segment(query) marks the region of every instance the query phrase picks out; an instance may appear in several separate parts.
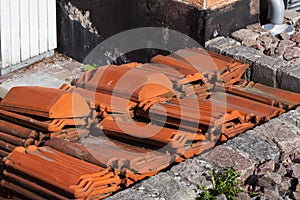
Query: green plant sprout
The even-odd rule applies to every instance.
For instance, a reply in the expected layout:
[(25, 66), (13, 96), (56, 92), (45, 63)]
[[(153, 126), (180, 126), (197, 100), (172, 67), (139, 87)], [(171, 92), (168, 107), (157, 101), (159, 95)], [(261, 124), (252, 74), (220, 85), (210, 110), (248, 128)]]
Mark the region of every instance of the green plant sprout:
[(195, 199), (197, 200), (215, 200), (218, 195), (224, 194), (228, 200), (235, 200), (238, 193), (242, 192), (242, 191), (239, 187), (242, 183), (242, 181), (238, 179), (241, 175), (240, 172), (234, 172), (236, 171), (232, 168), (234, 167), (229, 167), (226, 169), (221, 173), (217, 173), (213, 170), (209, 173), (211, 173), (211, 179), (213, 187), (212, 189), (208, 189), (205, 187), (200, 187), (200, 189), (204, 191), (203, 192), (200, 196)]
[(95, 69), (98, 67), (96, 64), (90, 65), (91, 64), (87, 64), (85, 68), (85, 71), (87, 71)]

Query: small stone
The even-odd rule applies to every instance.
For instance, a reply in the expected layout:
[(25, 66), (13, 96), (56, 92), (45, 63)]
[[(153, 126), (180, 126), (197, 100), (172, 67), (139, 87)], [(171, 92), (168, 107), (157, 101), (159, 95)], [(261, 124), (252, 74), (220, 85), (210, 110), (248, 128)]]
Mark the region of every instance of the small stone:
[(293, 47), (291, 48), (287, 48), (283, 56), (285, 59), (289, 61), (296, 58), (300, 58), (300, 48), (298, 47)]
[(274, 181), (277, 185), (281, 183), (282, 179), (281, 175), (277, 173), (271, 172), (273, 173), (268, 173), (264, 176), (270, 178), (270, 180)]
[(258, 42), (256, 40), (256, 44), (255, 44), (251, 46), (249, 47), (251, 47), (260, 51), (260, 52), (264, 52), (265, 48)]
[(227, 200), (226, 196), (223, 194), (219, 195), (216, 197), (216, 200)]
[(300, 35), (295, 35), (297, 36), (293, 36), (290, 40), (297, 43), (300, 43)]
[(293, 177), (299, 179), (300, 177), (300, 164), (295, 164), (291, 166), (292, 174)]
[(284, 46), (280, 47), (276, 47), (274, 53), (275, 55), (279, 57), (283, 56), (286, 49), (286, 47)]
[(280, 184), (282, 179), (280, 175), (276, 173), (268, 173), (258, 179), (258, 185), (264, 188), (265, 189), (267, 189), (275, 191), (277, 188), (277, 184)]
[[(291, 165), (292, 163), (292, 161), (289, 153), (286, 153), (282, 152), (281, 159), (282, 163), (286, 163), (287, 165)], [(282, 119), (284, 118), (279, 118)]]
[(275, 169), (275, 164), (274, 160), (270, 160), (268, 161), (267, 161), (264, 163), (258, 166), (257, 171), (258, 171), (258, 175), (263, 174), (270, 173), (274, 171)]
[(295, 58), (297, 59), (294, 59), (290, 61), (291, 63), (292, 64), (296, 66), (300, 66), (300, 58)]
[(295, 189), (296, 192), (300, 192), (300, 183), (298, 179), (298, 183), (296, 187), (296, 191)]
[(269, 200), (272, 199), (280, 200), (284, 198), (280, 197), (279, 193), (277, 191), (268, 189), (264, 189), (264, 194), (265, 198)]
[(296, 43), (292, 41), (288, 40), (282, 40), (278, 43), (278, 47), (292, 47), (296, 46)]
[(247, 29), (241, 29), (236, 31), (232, 33), (231, 32), (231, 37), (232, 37), (240, 42), (242, 42), (246, 37), (249, 40), (257, 41), (255, 40), (260, 36), (259, 34)]
[(278, 169), (277, 169), (276, 173), (280, 174), (281, 176), (285, 176), (287, 172), (285, 167), (284, 167), (282, 163), (277, 164), (279, 165)]
[(295, 163), (300, 163), (300, 154), (296, 155), (295, 155), (292, 161)]
[(292, 23), (292, 25), (294, 25), (299, 21), (300, 17), (299, 12), (298, 12), (295, 10), (285, 10), (285, 19)]
[(254, 23), (256, 24), (253, 24), (246, 26), (247, 29), (252, 31), (256, 33), (259, 33), (261, 35), (268, 34), (268, 31), (267, 30), (262, 28), (262, 26), (258, 23)]
[(257, 45), (257, 41), (255, 40), (248, 39), (244, 39), (241, 44), (245, 46), (247, 46), (251, 47)]
[(247, 194), (249, 193), (243, 192), (237, 194), (237, 199), (246, 200), (250, 200), (251, 199), (249, 195)]
[(272, 48), (269, 48), (263, 51), (264, 54), (268, 56), (274, 55), (275, 49), (275, 47), (270, 47)]
[(290, 38), (290, 36), (285, 32), (283, 32), (279, 34), (279, 38), (282, 40), (289, 40)]
[(262, 46), (266, 48), (267, 49), (273, 47), (275, 47), (273, 48), (277, 47), (279, 40), (278, 38), (277, 40), (277, 38), (273, 36), (268, 34), (269, 35), (263, 35), (258, 38), (258, 40)]
[(300, 199), (300, 192), (293, 192), (293, 195), (294, 199), (297, 199), (295, 200)]
[(159, 195), (155, 194), (151, 194), (151, 197), (157, 197)]
[(292, 178), (288, 177), (283, 177), (282, 181), (279, 185), (278, 189), (280, 194), (282, 195), (284, 194), (290, 189), (291, 185)]

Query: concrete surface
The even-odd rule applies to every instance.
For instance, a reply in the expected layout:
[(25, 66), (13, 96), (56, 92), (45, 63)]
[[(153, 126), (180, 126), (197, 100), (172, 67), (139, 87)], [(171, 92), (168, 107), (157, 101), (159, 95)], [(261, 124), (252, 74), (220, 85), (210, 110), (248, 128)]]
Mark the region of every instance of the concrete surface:
[(53, 56), (46, 58), (27, 67), (7, 74), (3, 76), (0, 76), (0, 97), (4, 97), (7, 92), (14, 86), (37, 86), (58, 88), (60, 86), (64, 83), (69, 83), (74, 78), (79, 78), (80, 74), (84, 70), (85, 66), (78, 62), (74, 60), (57, 53)]

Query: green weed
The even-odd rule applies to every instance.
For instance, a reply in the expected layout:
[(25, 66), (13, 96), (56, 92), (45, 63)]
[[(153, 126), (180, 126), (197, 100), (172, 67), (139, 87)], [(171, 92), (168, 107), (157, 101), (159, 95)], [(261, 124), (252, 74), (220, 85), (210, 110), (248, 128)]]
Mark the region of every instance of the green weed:
[(242, 183), (242, 181), (238, 179), (241, 175), (239, 172), (234, 172), (236, 171), (232, 168), (234, 167), (229, 167), (222, 172), (223, 173), (218, 173), (214, 171), (214, 170), (210, 172), (211, 174), (211, 180), (213, 185), (213, 189), (208, 189), (205, 187), (200, 187), (200, 189), (204, 191), (203, 192), (200, 196), (195, 199), (197, 200), (215, 200), (218, 195), (224, 194), (227, 198), (229, 200), (235, 200), (238, 193), (242, 192), (242, 191), (239, 187)]

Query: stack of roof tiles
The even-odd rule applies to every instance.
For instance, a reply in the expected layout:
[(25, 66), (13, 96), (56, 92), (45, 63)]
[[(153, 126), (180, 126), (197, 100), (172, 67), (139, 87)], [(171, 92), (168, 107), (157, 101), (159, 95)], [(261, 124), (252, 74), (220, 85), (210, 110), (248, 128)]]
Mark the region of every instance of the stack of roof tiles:
[(64, 85), (57, 89), (34, 87), (17, 87), (12, 89), (0, 103), (0, 155), (3, 160), (2, 188), (7, 196), (23, 199), (74, 199), (89, 198), (101, 199), (121, 188), (126, 187), (146, 177), (151, 176), (168, 167), (174, 162), (180, 162), (213, 147), (219, 142), (223, 142), (259, 124), (269, 120), (300, 104), (300, 95), (247, 81), (242, 79), (244, 73), (248, 66), (235, 60), (199, 49), (183, 49), (167, 56), (158, 55), (147, 64), (132, 63), (119, 66), (109, 65), (85, 72), (79, 79), (73, 81), (73, 86)]

